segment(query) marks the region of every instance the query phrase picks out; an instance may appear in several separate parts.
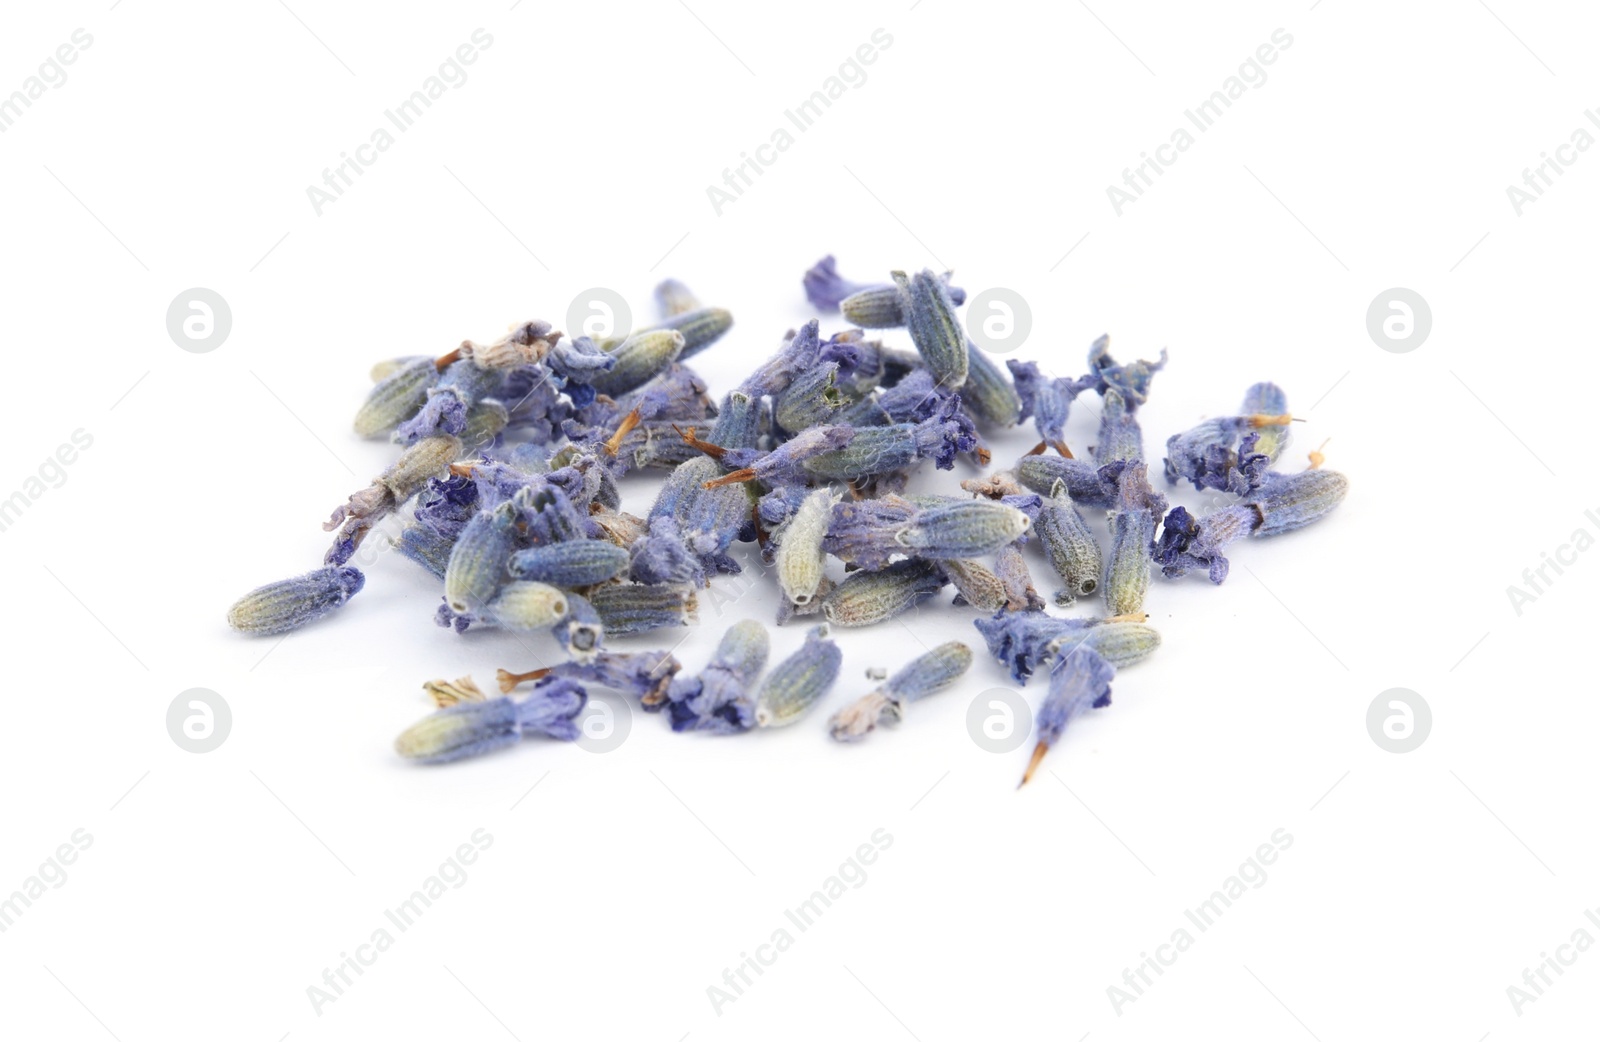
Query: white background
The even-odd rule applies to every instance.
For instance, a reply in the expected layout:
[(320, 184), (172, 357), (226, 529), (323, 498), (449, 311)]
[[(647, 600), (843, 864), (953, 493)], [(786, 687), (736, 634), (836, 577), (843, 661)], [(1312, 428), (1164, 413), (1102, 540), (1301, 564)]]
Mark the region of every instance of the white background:
[[(1600, 557), (1584, 554), (1518, 615), (1506, 589), (1592, 521), (1593, 236), (1600, 157), (1587, 152), (1519, 216), (1505, 194), (1597, 104), (1593, 15), (1574, 4), (1307, 2), (1293, 5), (849, 3), (451, 4), (121, 2), (14, 9), (0, 38), (0, 93), (14, 90), (80, 26), (94, 43), (0, 138), (8, 388), (0, 497), (17, 490), (80, 427), (94, 443), (0, 539), (0, 583), (9, 591), (0, 894), (20, 885), (80, 827), (94, 843), (0, 938), (0, 1011), (8, 1038), (235, 1038), (918, 1038), (1570, 1039), (1594, 1022), (1600, 953), (1586, 953), (1518, 1016), (1506, 991), (1600, 907), (1591, 801), (1597, 711), (1586, 663)], [(536, 316), (558, 323), (585, 286), (615, 287), (645, 316), (654, 282), (671, 274), (738, 316), (735, 331), (695, 363), (720, 395), (808, 315), (799, 274), (827, 251), (852, 278), (949, 265), (969, 290), (1009, 286), (1031, 301), (1035, 328), (1021, 355), (1071, 373), (1101, 331), (1122, 359), (1173, 352), (1143, 415), (1148, 453), (1204, 415), (1231, 411), (1251, 381), (1278, 380), (1301, 416), (1287, 468), (1327, 437), (1328, 464), (1352, 476), (1350, 500), (1315, 530), (1238, 547), (1228, 583), (1156, 581), (1146, 602), (1165, 646), (1117, 678), (1115, 706), (1075, 723), (1031, 787), (1013, 791), (1027, 754), (981, 751), (964, 725), (972, 698), (1010, 681), (984, 656), (965, 682), (856, 748), (827, 741), (825, 713), (932, 642), (976, 635), (945, 595), (905, 625), (842, 633), (845, 674), (830, 704), (791, 730), (724, 739), (677, 735), (640, 713), (624, 746), (604, 756), (541, 740), (449, 769), (417, 769), (393, 755), (392, 737), (426, 710), (421, 681), (530, 665), (554, 645), (435, 628), (436, 586), (409, 561), (381, 555), (347, 611), (278, 643), (232, 635), (222, 613), (246, 588), (316, 566), (328, 540), (317, 524), (395, 453), (348, 430), (375, 359), (443, 350)], [(481, 26), (494, 40), (454, 88), (319, 217), (305, 191)], [(719, 217), (705, 193), (879, 27), (894, 39), (853, 89)], [(1281, 27), (1294, 43), (1142, 198), (1117, 216), (1105, 192)], [(479, 827), (494, 841), (453, 889), (319, 1015), (306, 993)], [(894, 838), (866, 876), (719, 1015), (706, 993), (879, 828)], [(1279, 828), (1294, 844), (1142, 997), (1116, 1011), (1106, 993)], [(180, 351), (164, 326), (169, 302), (195, 285), (221, 292), (233, 309), (231, 336), (209, 355)], [(1412, 688), (1432, 705), (1433, 732), (1416, 752), (1392, 755), (1367, 735), (1367, 706), (1390, 687)], [(192, 686), (222, 693), (234, 715), (226, 744), (196, 756), (167, 736), (167, 705)], [(1432, 334), (1411, 354), (1381, 351), (1365, 330), (1369, 303), (1399, 285), (1431, 303)], [(765, 583), (703, 621), (677, 654), (692, 671), (734, 616), (772, 616)], [(1074, 447), (1092, 443), (1094, 412), (1080, 406), (1067, 430)], [(801, 640), (792, 626), (774, 633), (775, 659)], [(642, 512), (657, 479), (627, 485)]]

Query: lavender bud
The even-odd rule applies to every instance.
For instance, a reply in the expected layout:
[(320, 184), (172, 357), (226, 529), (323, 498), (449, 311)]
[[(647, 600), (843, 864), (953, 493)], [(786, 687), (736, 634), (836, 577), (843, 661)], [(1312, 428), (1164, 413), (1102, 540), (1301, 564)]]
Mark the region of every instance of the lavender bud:
[(735, 623), (725, 632), (710, 662), (698, 676), (681, 676), (673, 680), (667, 694), (673, 731), (699, 730), (722, 734), (738, 733), (754, 728), (756, 710), (753, 687), (767, 664), (771, 641), (765, 627), (750, 618)]
[(1002, 548), (994, 555), (994, 572), (1003, 584), (1007, 599), (1004, 607), (1012, 611), (1034, 611), (1043, 609), (1044, 602), (1037, 592), (1029, 569), (1023, 557), (1020, 542)]
[(901, 291), (896, 285), (878, 285), (859, 290), (839, 302), (839, 311), (847, 322), (863, 329), (899, 328), (905, 325), (905, 315), (901, 303)]
[(616, 359), (616, 365), (608, 372), (596, 373), (592, 376), (590, 385), (598, 392), (615, 398), (644, 385), (664, 370), (681, 355), (685, 342), (683, 334), (672, 330), (635, 333), (611, 352)]
[(902, 293), (902, 305), (912, 341), (942, 387), (953, 390), (961, 388), (967, 379), (969, 368), (966, 335), (955, 315), (954, 305), (945, 282), (925, 269), (909, 279), (904, 272), (892, 272), (891, 276)]
[(427, 392), (438, 380), (439, 372), (433, 359), (418, 358), (391, 372), (374, 386), (355, 418), (354, 429), (359, 436), (367, 438), (374, 437), (394, 428), (414, 414), (427, 401)]
[(551, 634), (567, 653), (580, 663), (593, 663), (602, 652), (605, 625), (599, 614), (587, 598), (569, 593), (567, 597), (568, 618), (551, 626)]
[(827, 488), (820, 488), (808, 494), (776, 538), (778, 542), (774, 560), (779, 586), (790, 602), (797, 605), (809, 604), (821, 585), (824, 575), (825, 558), (823, 544), (831, 519), (835, 494)]
[(1164, 367), (1168, 359), (1168, 352), (1163, 348), (1159, 362), (1140, 361), (1123, 365), (1116, 364), (1109, 354), (1109, 336), (1103, 335), (1091, 345), (1088, 361), (1094, 388), (1104, 396), (1114, 391), (1124, 399), (1130, 413), (1146, 401), (1154, 373)]
[(407, 728), (395, 741), (396, 750), (401, 756), (422, 764), (439, 764), (477, 756), (518, 742), (526, 734), (535, 733), (570, 742), (579, 736), (574, 720), (587, 702), (587, 693), (581, 685), (563, 678), (543, 685), (520, 702), (509, 698), (462, 702), (436, 712)]
[(965, 644), (952, 641), (940, 645), (909, 663), (879, 688), (837, 712), (829, 722), (830, 736), (839, 741), (853, 741), (865, 736), (881, 722), (898, 722), (902, 717), (906, 705), (948, 688), (970, 668), (973, 658), (971, 649)]
[(1142, 430), (1125, 398), (1116, 389), (1109, 389), (1104, 394), (1097, 444), (1094, 449), (1094, 462), (1101, 466), (1120, 461), (1143, 460)]
[(515, 547), (517, 522), (520, 513), (515, 503), (508, 501), (489, 511), (481, 511), (469, 521), (456, 541), (447, 566), (444, 583), (444, 593), (447, 605), (455, 613), (465, 615), (482, 611), (507, 576), (507, 563)]
[(1023, 417), (1023, 402), (1012, 382), (983, 350), (969, 340), (967, 346), (969, 366), (967, 378), (961, 389), (962, 402), (980, 422), (992, 427), (1008, 428), (1017, 425)]
[(895, 563), (880, 571), (857, 571), (821, 598), (821, 610), (830, 623), (843, 627), (865, 626), (884, 621), (908, 610), (943, 587), (946, 580), (941, 570), (931, 562), (912, 559)]
[(444, 475), (451, 463), (460, 457), (463, 445), (456, 437), (441, 435), (421, 439), (403, 451), (393, 464), (376, 479), (376, 483), (387, 489), (397, 506), (404, 503), (421, 490), (429, 480)]
[(837, 311), (843, 299), (862, 289), (869, 288), (866, 284), (855, 283), (845, 279), (837, 273), (835, 257), (827, 255), (806, 271), (803, 277), (803, 285), (809, 302), (819, 311), (832, 312)]
[(533, 580), (564, 588), (587, 587), (619, 576), (629, 565), (628, 550), (609, 542), (593, 539), (578, 539), (516, 551), (508, 561), (509, 574), (518, 579)]
[(465, 426), (459, 436), (462, 443), (469, 451), (475, 451), (492, 443), (509, 425), (509, 414), (504, 404), (494, 399), (483, 399), (472, 405), (468, 412)]
[(1151, 510), (1119, 511), (1110, 517), (1112, 549), (1105, 566), (1104, 593), (1108, 611), (1113, 615), (1140, 613), (1149, 584), (1151, 560), (1149, 549), (1154, 537), (1155, 523)]
[(1261, 487), (1244, 500), (1259, 512), (1261, 520), (1251, 534), (1264, 537), (1292, 531), (1310, 524), (1324, 517), (1342, 502), (1348, 492), (1349, 482), (1345, 475), (1332, 470), (1312, 469), (1290, 474), (1272, 473)]
[(293, 630), (335, 611), (364, 587), (364, 575), (355, 567), (325, 567), (294, 578), (282, 580), (259, 587), (238, 600), (229, 610), (227, 618), (230, 626), (238, 631), (253, 635), (273, 635)]
[(941, 562), (947, 578), (957, 589), (959, 597), (956, 603), (965, 603), (982, 611), (991, 612), (1005, 607), (1010, 599), (1004, 582), (996, 573), (977, 561), (973, 560), (954, 559)]
[(842, 660), (842, 652), (828, 636), (828, 626), (820, 625), (809, 631), (801, 648), (776, 666), (762, 683), (756, 697), (755, 723), (761, 727), (778, 727), (794, 723), (831, 690), (837, 678)]
[[(1289, 412), (1286, 393), (1276, 384), (1269, 382), (1253, 384), (1247, 391), (1239, 411), (1245, 415), (1283, 415)], [(1260, 431), (1260, 437), (1255, 446), (1255, 450), (1275, 462), (1287, 447), (1291, 439), (1289, 425), (1264, 426)]]
[(698, 601), (693, 588), (686, 584), (668, 584), (646, 585), (631, 583), (612, 583), (590, 590), (587, 599), (602, 620), (607, 633), (617, 635), (644, 632), (660, 628), (687, 625), (697, 620)]
[(784, 392), (774, 400), (773, 418), (784, 431), (799, 432), (821, 424), (832, 422), (850, 402), (850, 398), (836, 383), (839, 367), (836, 362), (813, 365), (798, 375)]
[(1046, 645), (1047, 661), (1080, 645), (1090, 648), (1118, 669), (1135, 664), (1145, 659), (1161, 645), (1160, 633), (1149, 625), (1131, 621), (1107, 620), (1103, 624), (1095, 625), (1076, 633), (1065, 635)]
[(568, 608), (567, 595), (556, 587), (540, 582), (520, 580), (506, 583), (483, 611), (484, 618), (496, 625), (508, 629), (528, 631), (548, 628), (566, 617)]
[(1057, 481), (1050, 497), (1040, 509), (1036, 525), (1045, 554), (1066, 586), (1056, 597), (1057, 605), (1071, 605), (1078, 596), (1088, 596), (1097, 591), (1103, 564), (1101, 548), (1082, 515), (1067, 496), (1064, 482)]
[(658, 324), (640, 332), (676, 331), (682, 335), (684, 343), (677, 358), (686, 359), (702, 351), (719, 339), (731, 328), (733, 321), (732, 313), (724, 308), (701, 307), (670, 316)]
[(911, 523), (896, 533), (895, 540), (899, 546), (922, 557), (933, 559), (967, 558), (994, 552), (1024, 534), (1030, 527), (1029, 518), (1022, 510), (991, 500), (971, 500), (936, 507), (919, 512)]
[(1114, 482), (1109, 483), (1102, 479), (1098, 464), (1089, 460), (1045, 455), (1029, 455), (1019, 460), (1014, 470), (1017, 481), (1027, 488), (1042, 495), (1050, 495), (1057, 482), (1062, 482), (1069, 497), (1078, 505), (1110, 509), (1114, 505), (1116, 489)]
[(1085, 646), (1080, 646), (1056, 659), (1051, 669), (1048, 693), (1035, 716), (1038, 735), (1038, 742), (1019, 786), (1027, 783), (1049, 749), (1059, 738), (1069, 722), (1093, 708), (1101, 708), (1111, 703), (1110, 683), (1116, 672), (1115, 667), (1093, 650)]

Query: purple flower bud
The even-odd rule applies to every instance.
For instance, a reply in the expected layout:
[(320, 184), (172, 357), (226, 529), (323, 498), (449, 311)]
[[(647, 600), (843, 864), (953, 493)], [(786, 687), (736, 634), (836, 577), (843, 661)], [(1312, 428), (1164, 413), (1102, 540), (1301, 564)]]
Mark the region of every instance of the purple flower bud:
[(264, 585), (245, 595), (230, 608), (227, 617), (230, 626), (241, 633), (264, 636), (288, 632), (321, 618), (340, 608), (364, 587), (364, 575), (355, 567), (324, 567), (297, 577)]
[(1130, 413), (1147, 400), (1150, 386), (1154, 373), (1164, 367), (1168, 359), (1168, 352), (1163, 348), (1159, 362), (1140, 361), (1123, 365), (1116, 364), (1109, 352), (1109, 336), (1103, 334), (1091, 347), (1088, 361), (1093, 387), (1104, 396), (1115, 390), (1125, 400)]
[(756, 722), (754, 686), (766, 664), (771, 643), (766, 628), (754, 620), (746, 619), (736, 623), (726, 631), (710, 663), (698, 676), (678, 676), (667, 689), (672, 729), (679, 732), (693, 730), (722, 734), (740, 733), (754, 727)]
[(438, 764), (473, 757), (516, 743), (527, 734), (539, 734), (565, 741), (576, 740), (579, 732), (574, 719), (585, 706), (588, 695), (580, 683), (559, 677), (540, 686), (524, 699), (497, 698), (484, 701), (463, 701), (433, 713), (405, 730), (396, 740), (396, 750), (401, 756), (422, 764)]

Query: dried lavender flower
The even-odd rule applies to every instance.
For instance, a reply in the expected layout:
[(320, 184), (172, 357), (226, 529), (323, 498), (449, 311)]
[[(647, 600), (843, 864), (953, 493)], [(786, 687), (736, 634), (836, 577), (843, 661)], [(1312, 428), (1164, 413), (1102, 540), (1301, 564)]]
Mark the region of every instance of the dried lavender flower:
[(829, 488), (819, 488), (808, 494), (799, 507), (776, 536), (777, 544), (774, 560), (779, 587), (790, 602), (797, 605), (808, 605), (816, 595), (824, 577), (825, 554), (823, 548), (824, 538), (828, 532), (836, 496)]
[(1155, 531), (1155, 517), (1150, 510), (1139, 509), (1114, 513), (1110, 519), (1112, 550), (1106, 561), (1103, 587), (1108, 611), (1113, 615), (1140, 613), (1149, 584), (1151, 561), (1149, 550)]
[(1036, 523), (1041, 545), (1048, 560), (1065, 585), (1056, 598), (1056, 603), (1063, 606), (1070, 605), (1080, 596), (1091, 596), (1098, 588), (1103, 563), (1100, 545), (1080, 512), (1067, 495), (1065, 483), (1057, 480), (1047, 501), (1041, 506)]
[(575, 660), (582, 663), (593, 662), (603, 651), (603, 643), (606, 627), (600, 615), (588, 599), (576, 594), (568, 594), (567, 599), (568, 618), (551, 626), (551, 634), (565, 651)]
[(1348, 492), (1349, 482), (1346, 476), (1336, 471), (1315, 468), (1289, 474), (1271, 473), (1263, 485), (1244, 500), (1259, 512), (1262, 521), (1251, 531), (1254, 536), (1266, 537), (1296, 530), (1323, 518), (1342, 502)]
[(1208, 419), (1186, 431), (1168, 438), (1164, 465), (1168, 483), (1175, 483), (1181, 479), (1190, 481), (1197, 490), (1214, 489), (1243, 496), (1260, 486), (1271, 464), (1271, 457), (1257, 449), (1264, 429), (1289, 425), (1291, 418), (1288, 414), (1271, 415), (1255, 414)]
[(902, 719), (906, 705), (948, 688), (970, 668), (973, 658), (971, 648), (962, 643), (953, 641), (945, 643), (914, 659), (877, 689), (835, 713), (829, 722), (830, 736), (838, 741), (846, 742), (861, 739), (881, 722), (897, 723)]
[(700, 307), (667, 317), (661, 322), (639, 333), (666, 331), (675, 331), (682, 335), (683, 343), (679, 358), (686, 359), (706, 349), (723, 336), (733, 326), (733, 317), (730, 311), (715, 307)]
[(533, 580), (568, 589), (595, 585), (621, 575), (629, 566), (629, 552), (622, 547), (605, 541), (591, 539), (578, 539), (517, 551), (510, 558), (508, 564), (509, 575), (518, 579)]
[(589, 383), (598, 393), (615, 397), (641, 387), (664, 370), (681, 355), (685, 342), (683, 334), (674, 330), (659, 330), (633, 334), (612, 352), (617, 362), (610, 371), (593, 374)]
[(955, 315), (954, 304), (944, 281), (926, 269), (908, 278), (904, 272), (892, 272), (891, 276), (901, 292), (907, 327), (914, 344), (941, 386), (958, 390), (966, 381), (969, 369), (966, 334)]
[(393, 429), (412, 415), (426, 402), (428, 390), (439, 380), (439, 370), (432, 359), (424, 357), (415, 359), (389, 373), (373, 387), (354, 420), (354, 430), (360, 436), (366, 438), (374, 437)]
[(687, 625), (697, 620), (698, 601), (694, 589), (686, 584), (668, 584), (646, 585), (634, 583), (612, 583), (593, 588), (586, 598), (602, 620), (607, 633), (617, 635), (644, 632), (660, 628)]
[(998, 610), (1008, 605), (1010, 598), (1005, 582), (995, 572), (976, 560), (962, 559), (953, 559), (941, 562), (945, 575), (958, 592), (956, 604), (966, 604), (986, 612)]
[(800, 649), (773, 668), (759, 688), (756, 699), (755, 722), (758, 727), (778, 727), (794, 723), (831, 690), (837, 678), (842, 660), (842, 652), (828, 636), (829, 626), (819, 625), (809, 631)]
[(766, 628), (752, 618), (733, 623), (725, 633), (708, 665), (696, 676), (679, 676), (672, 681), (667, 693), (669, 713), (673, 731), (697, 730), (721, 734), (739, 733), (754, 728), (756, 720), (755, 685), (765, 667), (770, 652), (770, 639)]
[(1126, 402), (1130, 413), (1147, 400), (1153, 374), (1163, 368), (1168, 360), (1168, 352), (1163, 348), (1159, 362), (1140, 361), (1118, 366), (1109, 354), (1109, 335), (1103, 335), (1091, 345), (1088, 361), (1093, 387), (1104, 396), (1115, 389)]
[(365, 581), (362, 572), (353, 567), (324, 567), (294, 578), (277, 581), (257, 588), (238, 600), (228, 611), (227, 620), (232, 628), (242, 633), (265, 636), (291, 631), (332, 613), (362, 589)]
[(1000, 502), (980, 499), (947, 504), (919, 511), (911, 522), (895, 532), (895, 542), (907, 552), (928, 559), (960, 559), (991, 553), (1022, 536), (1030, 528), (1030, 518), (1023, 511)]
[(476, 614), (485, 607), (508, 576), (507, 565), (515, 546), (520, 512), (515, 503), (508, 500), (492, 510), (479, 512), (465, 527), (456, 541), (446, 571), (444, 585), (446, 603), (453, 612), (462, 615)]
[(1152, 547), (1153, 558), (1167, 578), (1179, 578), (1191, 570), (1204, 569), (1213, 583), (1221, 584), (1228, 576), (1229, 562), (1223, 552), (1231, 542), (1246, 535), (1269, 536), (1296, 530), (1323, 518), (1342, 501), (1348, 489), (1348, 479), (1338, 472), (1313, 469), (1291, 474), (1269, 473), (1264, 484), (1240, 503), (1195, 519), (1185, 507), (1174, 507), (1163, 520), (1161, 534)]
[(1045, 698), (1035, 716), (1038, 740), (1027, 768), (1019, 784), (1019, 789), (1029, 781), (1051, 746), (1057, 741), (1070, 721), (1094, 708), (1101, 708), (1111, 703), (1110, 683), (1117, 669), (1088, 646), (1079, 646), (1058, 657), (1051, 668), (1049, 687)]
[(1006, 596), (1005, 607), (1012, 611), (1031, 611), (1044, 609), (1044, 602), (1037, 592), (1031, 573), (1023, 556), (1021, 542), (1015, 542), (997, 551), (994, 557), (994, 574), (1001, 580)]
[(428, 481), (445, 473), (462, 448), (460, 441), (453, 436), (442, 435), (422, 439), (411, 446), (366, 489), (352, 495), (346, 503), (335, 510), (323, 527), (325, 531), (339, 530), (324, 560), (326, 565), (341, 565), (348, 561), (373, 527), (423, 488)]
[(502, 628), (527, 631), (549, 628), (566, 617), (568, 609), (567, 594), (555, 587), (542, 582), (516, 580), (505, 583), (494, 598), (482, 611), (483, 618)]
[(583, 686), (571, 680), (557, 679), (537, 688), (526, 699), (497, 698), (485, 701), (466, 701), (441, 709), (407, 728), (395, 741), (396, 750), (401, 756), (422, 764), (438, 764), (473, 757), (516, 743), (527, 734), (539, 734), (565, 741), (576, 740), (579, 732), (574, 720), (588, 701)]
[(859, 571), (852, 574), (820, 599), (820, 609), (829, 622), (842, 627), (857, 627), (879, 623), (910, 609), (942, 588), (946, 581), (943, 572), (932, 562), (908, 558), (878, 571)]
[(1080, 645), (1089, 647), (1114, 666), (1120, 669), (1143, 661), (1161, 645), (1160, 631), (1144, 623), (1121, 619), (1109, 619), (1075, 633), (1067, 634), (1046, 645), (1047, 661)]
[[(1143, 613), (1122, 617), (1100, 618), (1063, 618), (1049, 615), (1042, 611), (1002, 611), (987, 619), (981, 618), (974, 621), (990, 652), (1008, 670), (1015, 681), (1025, 685), (1034, 671), (1054, 658), (1062, 648), (1094, 631), (1114, 626), (1127, 626), (1141, 624), (1146, 617)], [(1106, 645), (1122, 654), (1129, 640), (1149, 644), (1145, 654), (1160, 642), (1153, 629), (1141, 626), (1141, 631), (1120, 643), (1113, 642)], [(1102, 638), (1097, 634), (1092, 644)]]
[[(1282, 388), (1272, 382), (1260, 382), (1247, 389), (1239, 411), (1242, 415), (1264, 415), (1275, 416), (1289, 413), (1286, 394)], [(1271, 425), (1262, 427), (1254, 450), (1275, 462), (1287, 447), (1291, 439), (1290, 428), (1286, 425)]]
[[(906, 325), (906, 315), (899, 287), (893, 283), (862, 286), (838, 302), (838, 309), (847, 322), (864, 329), (898, 328)], [(965, 290), (949, 286), (950, 272), (939, 277), (945, 284), (953, 304), (959, 306), (965, 302)]]
[(842, 300), (861, 289), (870, 288), (867, 284), (856, 283), (845, 279), (837, 273), (835, 257), (831, 254), (822, 258), (804, 274), (803, 285), (809, 302), (820, 311), (831, 312), (838, 310)]
[(1050, 495), (1058, 482), (1063, 483), (1069, 497), (1078, 505), (1109, 509), (1115, 504), (1116, 482), (1114, 478), (1109, 481), (1102, 477), (1100, 464), (1090, 460), (1044, 455), (1028, 455), (1018, 461), (1013, 472), (1017, 482), (1040, 495)]
[(967, 378), (960, 391), (962, 402), (978, 421), (991, 427), (1008, 428), (1017, 425), (1026, 415), (1020, 391), (987, 354), (969, 339), (967, 349), (969, 365)]
[(851, 401), (851, 396), (838, 386), (839, 365), (834, 361), (814, 365), (800, 373), (774, 401), (773, 418), (784, 431), (797, 432), (822, 424), (833, 422)]
[(1022, 419), (1032, 418), (1042, 440), (1034, 452), (1039, 453), (1047, 447), (1054, 448), (1061, 456), (1072, 457), (1064, 442), (1064, 429), (1072, 402), (1079, 393), (1095, 382), (1091, 376), (1080, 380), (1046, 376), (1036, 363), (1008, 359), (1007, 366), (1013, 375), (1016, 393), (1020, 398)]

